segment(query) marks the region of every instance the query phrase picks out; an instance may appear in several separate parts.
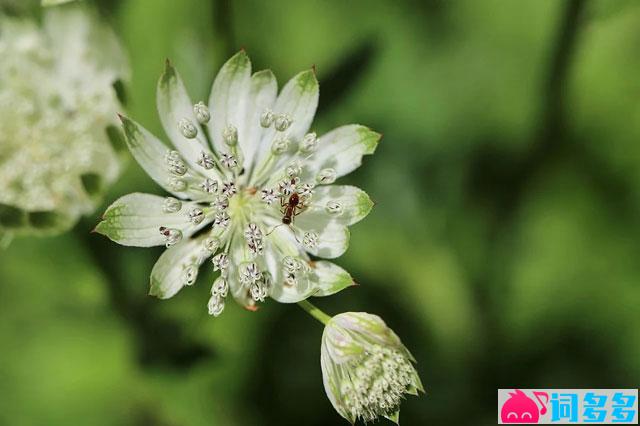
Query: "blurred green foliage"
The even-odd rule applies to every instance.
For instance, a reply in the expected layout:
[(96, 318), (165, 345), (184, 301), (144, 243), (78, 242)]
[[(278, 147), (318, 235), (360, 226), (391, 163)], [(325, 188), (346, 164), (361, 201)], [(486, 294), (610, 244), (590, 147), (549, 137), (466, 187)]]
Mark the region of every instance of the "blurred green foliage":
[[(127, 88), (129, 114), (158, 135), (163, 135), (155, 109), (155, 85), (165, 58), (170, 58), (181, 72), (194, 99), (206, 99), (215, 70), (239, 47), (247, 48), (256, 69), (271, 67), (282, 83), (299, 70), (315, 64), (321, 85), (321, 104), (316, 126), (320, 132), (351, 121), (366, 124), (385, 135), (376, 154), (345, 181), (365, 188), (377, 203), (371, 216), (353, 229), (350, 251), (337, 262), (350, 270), (360, 285), (317, 303), (329, 313), (360, 309), (381, 315), (414, 353), (428, 395), (404, 402), (401, 418), (404, 424), (495, 424), (497, 387), (636, 387), (640, 380), (640, 270), (638, 242), (640, 238), (640, 79), (640, 3), (629, 1), (395, 1), (231, 1), (103, 0), (100, 9), (119, 34), (130, 55), (134, 78)], [(89, 232), (98, 220), (97, 213), (64, 237), (45, 239), (19, 239), (0, 255), (0, 425), (315, 425), (344, 424), (323, 394), (319, 364), (320, 327), (296, 307), (269, 303), (255, 314), (232, 305), (217, 320), (206, 316), (209, 275), (167, 302), (147, 298), (148, 274), (160, 250), (121, 248)], [(132, 191), (160, 192), (133, 161), (106, 201)]]

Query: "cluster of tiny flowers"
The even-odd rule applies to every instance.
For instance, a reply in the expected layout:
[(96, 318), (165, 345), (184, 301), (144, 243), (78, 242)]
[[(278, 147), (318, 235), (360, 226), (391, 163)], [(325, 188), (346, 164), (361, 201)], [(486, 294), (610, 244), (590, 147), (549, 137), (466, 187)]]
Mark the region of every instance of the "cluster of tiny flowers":
[(366, 422), (372, 421), (381, 416), (391, 416), (398, 411), (401, 402), (412, 383), (411, 376), (415, 371), (412, 365), (399, 351), (378, 345), (374, 345), (369, 349), (357, 360), (350, 361), (349, 365), (342, 368), (356, 373), (352, 375), (345, 373), (340, 390), (346, 408), (354, 418), (360, 417)]
[(405, 394), (415, 394), (423, 388), (412, 362), (412, 357), (396, 336), (379, 317), (365, 313), (348, 312), (334, 316), (327, 324), (323, 335), (321, 361), (326, 391), (338, 412), (352, 422), (359, 418), (367, 422), (383, 417), (392, 418), (398, 411)]
[[(27, 214), (46, 212), (56, 215), (60, 220), (57, 228), (46, 231), (61, 231), (71, 226), (80, 215), (90, 213), (95, 207), (98, 196), (119, 174), (118, 156), (108, 137), (107, 129), (111, 126), (113, 131), (120, 132), (115, 126), (116, 111), (120, 106), (112, 85), (117, 79), (126, 77), (126, 65), (120, 68), (105, 68), (96, 52), (95, 42), (117, 46), (116, 38), (90, 13), (81, 7), (61, 10), (47, 10), (44, 14), (42, 26), (26, 18), (0, 16), (0, 131), (0, 204), (11, 206)], [(73, 39), (73, 49), (66, 48), (67, 40)], [(31, 231), (35, 230), (36, 224), (30, 223)]]

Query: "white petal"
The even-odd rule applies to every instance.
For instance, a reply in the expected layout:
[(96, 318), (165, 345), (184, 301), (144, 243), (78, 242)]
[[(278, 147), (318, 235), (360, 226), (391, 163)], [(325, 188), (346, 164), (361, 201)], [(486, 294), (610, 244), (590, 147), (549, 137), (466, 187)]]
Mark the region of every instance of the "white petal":
[(319, 138), (318, 147), (317, 151), (311, 155), (309, 159), (305, 161), (304, 179), (314, 181), (318, 173), (324, 169), (333, 169), (336, 173), (336, 177), (344, 176), (352, 171), (361, 165), (363, 156), (371, 154), (374, 152), (381, 137), (381, 135), (364, 126), (358, 125), (346, 125), (333, 130)]
[[(339, 185), (328, 185), (326, 186), (318, 186), (313, 191), (313, 196), (310, 206), (297, 219), (307, 216), (310, 221), (312, 221), (319, 217), (324, 217), (336, 223), (349, 226), (354, 224), (366, 217), (373, 207), (373, 203), (368, 195), (363, 191), (355, 186)], [(341, 208), (339, 212), (330, 213), (330, 207), (336, 207), (336, 203)]]
[(314, 288), (317, 290), (313, 292), (312, 296), (329, 296), (355, 284), (350, 274), (342, 268), (335, 264), (327, 261), (318, 261), (312, 263), (312, 279), (315, 283)]
[(251, 310), (255, 310), (255, 304), (249, 292), (249, 289), (242, 285), (239, 278), (239, 267), (244, 261), (248, 261), (249, 259), (244, 237), (241, 232), (236, 232), (230, 245), (229, 252), (228, 281), (230, 292), (237, 303), (246, 308)]
[(295, 227), (299, 228), (303, 233), (308, 232), (318, 234), (318, 244), (314, 247), (305, 247), (306, 251), (316, 256), (324, 258), (331, 259), (341, 256), (348, 248), (350, 234), (346, 226), (336, 222), (329, 217), (317, 215), (315, 216), (307, 216), (303, 213), (295, 219)]
[(206, 219), (197, 226), (189, 221), (186, 213), (198, 204), (183, 201), (181, 210), (174, 213), (165, 213), (163, 209), (166, 198), (154, 195), (141, 193), (131, 193), (120, 198), (110, 205), (104, 214), (101, 222), (96, 226), (95, 231), (101, 233), (117, 243), (127, 246), (146, 247), (165, 245), (165, 238), (158, 229), (162, 226), (180, 230), (185, 239), (199, 229), (207, 225), (212, 219)]
[(277, 94), (277, 82), (275, 77), (271, 70), (263, 70), (253, 74), (251, 78), (251, 82), (246, 113), (246, 123), (244, 136), (240, 138), (239, 143), (245, 156), (245, 169), (250, 170), (252, 164), (256, 161), (255, 158), (263, 133), (267, 130), (260, 125), (260, 117), (264, 111), (273, 109)]
[(191, 265), (199, 266), (204, 259), (201, 254), (203, 249), (203, 240), (207, 237), (205, 236), (195, 239), (186, 239), (176, 245), (164, 251), (154, 266), (151, 273), (150, 280), (150, 290), (149, 294), (162, 299), (167, 299), (175, 295), (182, 287), (186, 285), (184, 278), (185, 269)]
[[(208, 170), (198, 166), (197, 161), (202, 151), (211, 153), (203, 131), (193, 111), (193, 103), (188, 94), (181, 78), (176, 69), (167, 60), (164, 72), (157, 83), (157, 107), (162, 124), (172, 143), (191, 167), (211, 178), (220, 179), (221, 177), (214, 169)], [(194, 125), (198, 132), (197, 136), (193, 139), (187, 139), (178, 128), (178, 122), (183, 119), (187, 119)]]
[[(143, 127), (134, 121), (123, 116), (119, 116), (122, 122), (126, 142), (130, 151), (139, 164), (154, 181), (167, 191), (181, 198), (197, 197), (201, 195), (188, 190), (182, 191), (176, 191), (172, 190), (168, 183), (172, 176), (168, 170), (165, 161), (165, 155), (170, 149)], [(199, 174), (193, 170), (189, 170), (194, 176)]]
[(245, 131), (246, 108), (251, 82), (251, 62), (244, 51), (240, 51), (226, 62), (217, 75), (213, 85), (209, 102), (209, 106), (212, 117), (209, 123), (210, 136), (215, 149), (219, 153), (228, 151), (222, 136), (223, 129), (229, 124), (237, 127), (239, 140), (245, 138)]
[[(291, 126), (285, 132), (290, 140), (295, 143), (299, 142), (309, 129), (312, 123), (317, 107), (319, 96), (319, 85), (313, 70), (308, 70), (300, 73), (291, 79), (284, 87), (278, 97), (274, 106), (274, 114), (288, 114), (293, 120)], [(257, 158), (258, 160), (256, 164), (260, 164), (269, 152), (277, 133), (273, 126), (264, 132), (261, 140)], [(287, 155), (282, 155), (278, 163), (274, 168), (278, 168), (282, 163), (287, 161)]]

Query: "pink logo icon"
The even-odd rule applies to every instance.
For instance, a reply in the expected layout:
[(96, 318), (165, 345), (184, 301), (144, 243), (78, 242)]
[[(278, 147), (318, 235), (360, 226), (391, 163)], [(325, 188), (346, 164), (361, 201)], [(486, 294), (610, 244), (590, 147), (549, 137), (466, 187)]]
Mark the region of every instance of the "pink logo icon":
[[(528, 423), (538, 423), (540, 415), (544, 415), (547, 411), (546, 407), (549, 397), (548, 393), (533, 391), (534, 396), (540, 405), (540, 410), (534, 400), (528, 397), (525, 393), (518, 389), (513, 392), (509, 392), (510, 397), (503, 405), (501, 409), (501, 419), (503, 423), (513, 423), (517, 424)], [(540, 398), (544, 397), (544, 403)]]

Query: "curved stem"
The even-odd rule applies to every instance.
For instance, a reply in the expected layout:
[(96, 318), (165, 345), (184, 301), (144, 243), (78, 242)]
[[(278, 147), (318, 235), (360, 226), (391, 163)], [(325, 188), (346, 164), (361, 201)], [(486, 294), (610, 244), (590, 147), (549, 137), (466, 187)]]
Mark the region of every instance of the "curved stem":
[(314, 305), (306, 300), (301, 301), (297, 304), (308, 313), (316, 319), (325, 325), (328, 323), (331, 317), (322, 311)]

